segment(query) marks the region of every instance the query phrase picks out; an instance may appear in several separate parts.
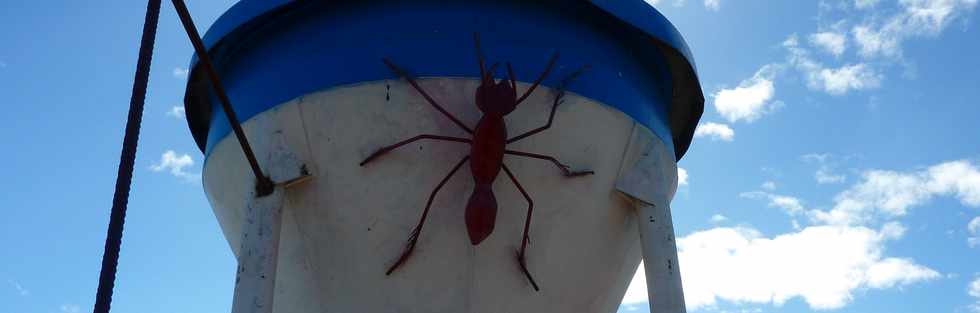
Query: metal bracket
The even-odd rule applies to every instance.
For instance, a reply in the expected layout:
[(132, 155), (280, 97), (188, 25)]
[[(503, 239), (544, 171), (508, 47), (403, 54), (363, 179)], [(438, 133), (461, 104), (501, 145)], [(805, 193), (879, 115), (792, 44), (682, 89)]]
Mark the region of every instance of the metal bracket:
[(630, 164), (630, 157), (637, 154), (633, 151), (643, 151), (631, 167), (621, 169), (619, 177), (615, 183), (616, 190), (632, 198), (650, 204), (656, 204), (663, 200), (669, 202), (676, 190), (677, 176), (676, 172), (665, 171), (670, 167), (661, 166), (667, 162), (673, 163), (674, 161), (671, 154), (664, 151), (656, 151), (654, 141), (658, 138), (644, 127), (636, 125), (625, 153), (624, 164)]

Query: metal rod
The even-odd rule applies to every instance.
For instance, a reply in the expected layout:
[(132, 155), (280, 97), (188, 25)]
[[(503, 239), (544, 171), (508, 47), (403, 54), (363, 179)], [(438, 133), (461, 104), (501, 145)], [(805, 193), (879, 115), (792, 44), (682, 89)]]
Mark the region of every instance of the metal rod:
[(237, 117), (233, 109), (217, 73), (213, 65), (202, 40), (195, 26), (187, 8), (183, 0), (172, 0), (177, 13), (186, 32), (194, 48), (200, 64), (204, 69), (220, 102), (230, 124), (238, 140), (252, 170), (256, 178), (256, 196), (260, 197), (270, 194), (273, 188), (273, 183), (267, 176), (263, 175), (255, 156), (248, 142)]
[(93, 313), (108, 313), (110, 309), (120, 250), (123, 230), (138, 143), (149, 73), (159, 14), (161, 0), (149, 0), (145, 17), (136, 70), (131, 97), (130, 105), (115, 186), (109, 223), (106, 238), (95, 304), (93, 309)]

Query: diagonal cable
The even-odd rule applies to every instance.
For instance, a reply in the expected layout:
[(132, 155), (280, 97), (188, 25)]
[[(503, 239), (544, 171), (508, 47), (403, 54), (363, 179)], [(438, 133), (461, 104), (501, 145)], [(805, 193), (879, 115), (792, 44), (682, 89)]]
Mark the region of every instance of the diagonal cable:
[(161, 0), (149, 0), (144, 23), (132, 93), (115, 188), (103, 256), (95, 304), (93, 309), (93, 313), (109, 313), (121, 245), (122, 235), (136, 154), (150, 67), (158, 20)]

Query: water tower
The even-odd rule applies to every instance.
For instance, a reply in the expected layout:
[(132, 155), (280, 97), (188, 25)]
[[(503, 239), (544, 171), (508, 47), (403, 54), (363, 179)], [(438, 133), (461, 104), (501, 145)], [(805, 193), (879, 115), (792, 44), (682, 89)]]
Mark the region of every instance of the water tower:
[[(703, 109), (703, 96), (690, 52), (674, 26), (642, 0), (544, 1), (328, 1), (241, 0), (209, 28), (203, 40), (259, 166), (276, 182), (291, 181), (271, 196), (257, 197), (254, 178), (206, 72), (194, 58), (185, 97), (188, 125), (205, 157), (204, 188), (229, 245), (239, 260), (235, 312), (615, 312), (642, 257), (645, 261), (654, 312), (683, 312), (684, 308), (669, 206), (677, 185), (676, 162), (685, 154)], [(508, 141), (505, 150), (484, 147), (481, 154), (503, 156), (488, 184), (473, 176), (490, 162), (473, 154), (477, 137)], [(500, 115), (490, 104), (477, 107), (478, 88), (486, 99), (520, 98), (517, 106)], [(506, 124), (503, 136), (477, 125), (493, 117)], [(481, 189), (492, 188), (496, 212), (468, 208), (490, 205)]]

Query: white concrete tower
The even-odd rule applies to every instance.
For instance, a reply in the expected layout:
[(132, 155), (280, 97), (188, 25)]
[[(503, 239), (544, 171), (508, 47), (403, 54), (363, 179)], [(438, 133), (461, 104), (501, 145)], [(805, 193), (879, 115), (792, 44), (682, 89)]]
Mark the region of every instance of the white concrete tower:
[[(204, 39), (261, 166), (278, 182), (309, 174), (307, 181), (276, 189), (277, 193), (258, 201), (252, 196), (254, 179), (203, 73), (194, 60), (185, 98), (189, 127), (205, 156), (204, 187), (223, 231), (240, 262), (235, 311), (244, 312), (615, 312), (642, 257), (645, 261), (653, 312), (685, 312), (669, 206), (677, 186), (676, 162), (686, 152), (703, 108), (703, 97), (690, 52), (672, 24), (642, 0), (588, 1), (242, 1), (211, 26)], [(498, 207), (492, 234), (475, 246), (468, 235), (465, 211), (475, 184), (470, 165), (462, 166), (435, 195), (412, 255), (390, 275), (385, 274), (401, 255), (435, 187), (472, 150), (468, 142), (425, 139), (399, 147), (361, 167), (360, 163), (379, 148), (422, 134), (467, 138), (484, 115), (474, 102), (481, 76), (473, 34), (479, 33), (487, 66), (499, 62), (494, 77), (506, 80), (510, 63), (517, 81), (517, 95), (524, 94), (546, 68), (554, 52), (561, 54), (540, 86), (504, 118), (509, 139), (547, 124), (555, 100), (564, 91), (550, 128), (507, 145), (503, 161), (534, 202), (525, 264), (540, 289), (536, 292), (517, 261), (529, 205), (507, 173), (501, 171), (491, 185)], [(566, 178), (558, 166), (529, 154), (552, 156), (572, 170), (592, 170), (595, 174)], [(381, 61), (386, 58), (418, 79), (417, 89)], [(563, 79), (587, 65), (585, 72), (564, 84)], [(441, 113), (418, 89), (422, 90), (447, 111)]]

